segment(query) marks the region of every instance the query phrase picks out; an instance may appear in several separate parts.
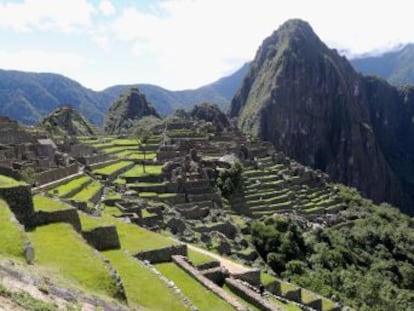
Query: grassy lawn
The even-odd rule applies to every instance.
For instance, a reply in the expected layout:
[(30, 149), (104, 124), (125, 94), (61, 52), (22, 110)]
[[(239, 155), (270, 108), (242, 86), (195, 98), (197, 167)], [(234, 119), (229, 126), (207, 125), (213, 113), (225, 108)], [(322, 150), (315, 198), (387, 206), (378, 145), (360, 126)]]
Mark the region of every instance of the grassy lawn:
[(33, 197), (33, 201), (35, 209), (35, 210), (48, 211), (64, 210), (65, 209), (71, 208), (71, 206), (65, 204), (55, 199), (40, 195), (37, 195)]
[[(126, 157), (129, 159), (140, 160), (144, 160), (144, 154), (140, 152), (133, 152), (135, 153), (131, 153)], [(152, 160), (156, 157), (156, 153), (151, 152), (147, 152), (145, 155), (145, 160)]]
[(92, 179), (88, 176), (81, 176), (81, 177), (74, 179), (70, 181), (69, 182), (57, 187), (50, 190), (49, 193), (58, 195), (59, 196), (64, 196), (68, 194), (72, 191), (78, 188), (82, 185), (86, 183)]
[(120, 161), (122, 162), (115, 163), (93, 171), (95, 174), (102, 175), (107, 176), (105, 175), (110, 175), (131, 164), (133, 162), (127, 161)]
[(121, 277), (126, 293), (129, 305), (140, 306), (147, 310), (169, 310), (173, 311), (180, 310), (188, 310), (185, 306), (166, 284), (162, 282), (159, 278), (136, 260), (121, 250), (112, 250), (101, 253), (111, 262), (111, 264), (117, 271)]
[(190, 248), (188, 248), (188, 257), (189, 259), (195, 266), (203, 264), (208, 262), (217, 261), (217, 260), (205, 254), (199, 252)]
[(135, 166), (123, 174), (122, 176), (129, 177), (139, 177), (149, 175), (161, 175), (162, 167), (161, 165), (145, 165), (145, 173), (144, 173), (142, 165), (135, 165)]
[(108, 225), (113, 223), (109, 221), (108, 217), (96, 217), (79, 211), (78, 213), (81, 221), (81, 226), (83, 231), (88, 231), (94, 228)]
[(114, 145), (128, 146), (132, 145), (137, 146), (139, 142), (137, 139), (115, 139), (110, 142)]
[(267, 285), (273, 282), (273, 281), (277, 280), (277, 278), (271, 275), (264, 272), (261, 272), (261, 283), (266, 286)]
[(234, 310), (230, 305), (220, 298), (213, 293), (209, 291), (189, 275), (173, 263), (164, 263), (156, 265), (157, 270), (158, 270), (168, 279), (174, 282), (179, 289), (190, 299), (192, 303), (198, 307), (200, 311), (212, 311), (210, 310), (219, 311), (227, 311)]
[(2, 175), (0, 175), (0, 188), (6, 188), (15, 187), (23, 184), (25, 184), (21, 182), (9, 177)]
[(170, 239), (163, 236), (140, 227), (134, 224), (129, 224), (117, 219), (110, 217), (113, 219), (113, 223), (116, 225), (121, 243), (122, 248), (127, 250), (132, 254), (140, 251), (161, 248), (177, 244), (177, 243)]
[(116, 292), (116, 285), (104, 263), (73, 229), (69, 224), (50, 224), (52, 225), (42, 226), (29, 233), (29, 237), (33, 244), (36, 251), (35, 264), (44, 268), (51, 274), (56, 276), (59, 275), (68, 280), (72, 286), (80, 287), (89, 291), (99, 293), (113, 297)]
[(288, 311), (302, 311), (302, 309), (297, 305), (293, 303), (289, 302), (290, 303), (285, 303), (275, 298), (271, 297), (270, 300), (272, 302), (278, 306), (283, 310)]
[(15, 219), (13, 213), (9, 208), (6, 202), (0, 199), (0, 255), (7, 257), (19, 258), (23, 258), (23, 245), (25, 241), (25, 235), (23, 230)]
[(100, 189), (101, 188), (101, 184), (98, 182), (94, 181), (84, 188), (74, 196), (73, 195), (72, 199), (86, 202), (87, 201), (91, 199)]

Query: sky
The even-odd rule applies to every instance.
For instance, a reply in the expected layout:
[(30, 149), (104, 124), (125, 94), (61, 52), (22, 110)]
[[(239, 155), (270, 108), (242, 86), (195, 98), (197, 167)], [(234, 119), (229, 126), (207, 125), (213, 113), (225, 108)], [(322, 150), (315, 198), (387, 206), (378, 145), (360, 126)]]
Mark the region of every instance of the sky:
[(414, 42), (414, 23), (411, 0), (376, 1), (372, 0), (283, 0), (89, 0), (0, 0), (0, 69), (60, 73), (79, 82), (87, 87), (98, 90), (117, 84), (150, 83), (174, 90), (196, 88), (230, 74), (253, 58), (262, 41), (288, 19), (299, 18), (308, 21), (319, 36), (328, 46), (355, 55), (372, 51), (381, 52), (402, 43)]

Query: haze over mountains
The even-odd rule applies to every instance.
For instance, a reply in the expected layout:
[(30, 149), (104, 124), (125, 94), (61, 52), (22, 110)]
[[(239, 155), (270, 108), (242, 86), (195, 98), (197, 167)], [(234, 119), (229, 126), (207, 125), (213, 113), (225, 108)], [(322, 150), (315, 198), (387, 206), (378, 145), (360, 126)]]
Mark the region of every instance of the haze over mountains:
[(336, 181), (356, 187), (366, 195), (378, 202), (387, 201), (399, 206), (407, 212), (413, 214), (414, 192), (414, 125), (412, 121), (414, 114), (414, 87), (398, 89), (375, 77), (365, 77), (355, 71), (347, 60), (334, 50), (329, 49), (315, 34), (309, 24), (300, 20), (290, 20), (284, 24), (268, 38), (264, 40), (241, 87), (232, 101), (229, 111), (230, 117), (237, 117), (239, 127), (244, 131), (249, 132), (273, 143), (275, 147), (302, 163), (327, 172)]
[(193, 90), (172, 91), (153, 85), (145, 84), (113, 86), (99, 92), (87, 88), (75, 81), (58, 74), (44, 73), (32, 73), (0, 70), (0, 115), (4, 115), (26, 124), (35, 124), (44, 116), (63, 104), (69, 105), (77, 109), (89, 119), (92, 123), (102, 125), (104, 116), (110, 105), (117, 99), (119, 95), (132, 86), (137, 86), (146, 95), (148, 100), (153, 103), (159, 113), (163, 115), (170, 114), (177, 108), (187, 108), (204, 101), (217, 103), (222, 109), (227, 106), (236, 91), (248, 68), (248, 63), (231, 75), (220, 79), (212, 83)]

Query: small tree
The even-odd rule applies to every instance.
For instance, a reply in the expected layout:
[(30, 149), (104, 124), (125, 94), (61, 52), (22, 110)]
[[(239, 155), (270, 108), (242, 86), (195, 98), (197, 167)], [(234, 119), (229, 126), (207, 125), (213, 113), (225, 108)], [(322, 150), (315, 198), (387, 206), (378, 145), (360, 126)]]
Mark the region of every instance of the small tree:
[(134, 136), (143, 152), (144, 157), (143, 164), (143, 172), (146, 173), (145, 169), (146, 153), (146, 146), (152, 134), (150, 130), (148, 128), (141, 126), (139, 126), (135, 128), (134, 132)]

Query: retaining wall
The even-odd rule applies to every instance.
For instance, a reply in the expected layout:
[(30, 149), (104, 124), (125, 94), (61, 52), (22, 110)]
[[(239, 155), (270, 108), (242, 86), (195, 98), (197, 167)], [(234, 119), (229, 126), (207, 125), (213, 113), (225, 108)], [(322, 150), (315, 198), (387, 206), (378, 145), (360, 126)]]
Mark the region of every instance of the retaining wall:
[(187, 245), (183, 244), (179, 245), (173, 245), (168, 247), (140, 252), (134, 255), (137, 259), (142, 260), (146, 260), (153, 264), (172, 261), (172, 257), (175, 255), (187, 256)]
[(121, 246), (116, 226), (112, 225), (97, 227), (91, 230), (87, 231), (83, 231), (82, 234), (86, 241), (92, 246), (96, 249), (100, 251), (114, 249), (119, 249)]

